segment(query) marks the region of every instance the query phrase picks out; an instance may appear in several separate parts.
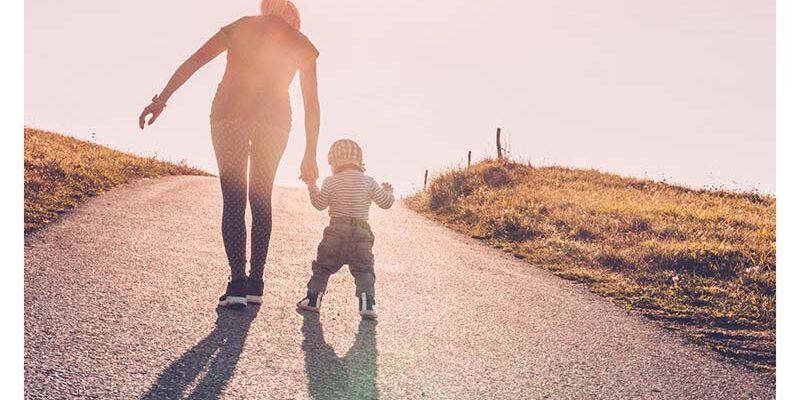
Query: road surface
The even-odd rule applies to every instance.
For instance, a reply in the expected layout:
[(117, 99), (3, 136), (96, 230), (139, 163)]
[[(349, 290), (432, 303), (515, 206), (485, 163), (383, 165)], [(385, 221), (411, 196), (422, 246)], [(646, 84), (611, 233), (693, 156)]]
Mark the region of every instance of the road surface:
[(265, 304), (242, 311), (217, 310), (216, 297), (223, 291), (228, 275), (219, 229), (221, 199), (217, 179), (206, 177), (172, 177), (129, 184), (94, 198), (53, 224), (25, 238), (25, 398), (170, 399), (184, 398), (217, 399), (752, 399), (774, 398), (774, 378), (733, 364), (584, 289), (421, 217), (399, 204), (389, 211), (373, 209), (379, 322), (360, 322), (352, 279), (345, 269), (333, 278), (319, 318), (296, 313), (294, 303), (303, 296), (312, 261), (327, 215), (312, 208), (303, 189), (277, 188), (274, 194), (274, 231), (266, 275)]

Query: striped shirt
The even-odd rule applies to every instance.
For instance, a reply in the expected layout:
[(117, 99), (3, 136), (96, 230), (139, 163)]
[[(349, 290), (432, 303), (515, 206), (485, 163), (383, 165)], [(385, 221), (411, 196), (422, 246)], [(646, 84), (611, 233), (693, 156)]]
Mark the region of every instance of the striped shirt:
[(371, 177), (366, 175), (361, 171), (348, 169), (333, 175), (324, 179), (321, 190), (313, 183), (308, 185), (309, 194), (312, 205), (319, 210), (323, 210), (329, 206), (329, 217), (349, 217), (367, 220), (370, 206), (373, 201), (382, 209), (389, 209), (394, 203), (394, 194), (384, 191), (378, 183)]

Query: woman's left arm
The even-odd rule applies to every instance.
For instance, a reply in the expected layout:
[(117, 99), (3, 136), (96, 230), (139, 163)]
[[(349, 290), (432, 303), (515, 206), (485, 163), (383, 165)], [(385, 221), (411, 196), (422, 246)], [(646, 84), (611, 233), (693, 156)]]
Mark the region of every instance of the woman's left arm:
[(174, 73), (160, 94), (153, 98), (152, 102), (143, 110), (139, 118), (139, 123), (140, 129), (144, 129), (146, 116), (152, 115), (146, 125), (151, 125), (159, 116), (162, 112), (168, 100), (174, 92), (178, 90), (194, 73), (227, 49), (225, 34), (223, 31), (219, 31), (213, 36), (180, 66)]

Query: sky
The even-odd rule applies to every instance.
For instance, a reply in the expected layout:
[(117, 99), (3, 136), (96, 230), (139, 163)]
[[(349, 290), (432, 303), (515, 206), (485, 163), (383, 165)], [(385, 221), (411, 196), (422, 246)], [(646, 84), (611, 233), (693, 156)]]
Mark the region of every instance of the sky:
[[(318, 66), (322, 119), (319, 160), (323, 176), (329, 172), (324, 160), (329, 144), (341, 137), (353, 138), (363, 146), (367, 172), (379, 181), (391, 181), (403, 194), (421, 186), (426, 168), (434, 172), (466, 164), (468, 150), (475, 160), (493, 155), (495, 129), (500, 126), (511, 157), (534, 164), (587, 168), (699, 187), (714, 187), (775, 193), (775, 3), (770, 0), (481, 0), (353, 0), (323, 1), (295, 0), (303, 19), (302, 30), (321, 51)], [(207, 65), (174, 95), (159, 120), (143, 132), (136, 127), (139, 113), (185, 58), (224, 25), (258, 11), (258, 0), (211, 1), (207, 0), (25, 0), (25, 123), (29, 126), (56, 131), (134, 153), (188, 163), (215, 173), (217, 169), (210, 139), (208, 116), (213, 95), (224, 69), (224, 55)], [(290, 87), (295, 123), (276, 181), (281, 185), (300, 186), (297, 177), (304, 144), (302, 105), (298, 81)]]

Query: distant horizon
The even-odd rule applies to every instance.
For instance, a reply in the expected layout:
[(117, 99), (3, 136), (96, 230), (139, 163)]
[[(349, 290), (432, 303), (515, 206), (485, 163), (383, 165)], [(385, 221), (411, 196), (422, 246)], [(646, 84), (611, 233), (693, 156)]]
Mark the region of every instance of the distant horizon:
[[(494, 129), (501, 127), (514, 159), (530, 160), (533, 164), (595, 169), (624, 176), (659, 180), (694, 188), (710, 187), (775, 194), (775, 3), (749, 0), (643, 3), (632, 0), (610, 0), (601, 4), (588, 0), (503, 1), (491, 2), (445, 0), (396, 3), (350, 1), (333, 4), (298, 0), (305, 34), (320, 48), (319, 70), (322, 125), (318, 158), (323, 175), (328, 173), (324, 156), (330, 143), (340, 137), (352, 137), (363, 146), (368, 173), (380, 181), (390, 181), (404, 194), (421, 185), (424, 173), (466, 164), (467, 150), (477, 159), (494, 154)], [(208, 0), (117, 2), (89, 0), (80, 4), (32, 0), (25, 4), (25, 124), (146, 156), (157, 155), (216, 173), (216, 165), (209, 134), (208, 115), (214, 91), (222, 75), (224, 56), (209, 64), (176, 93), (158, 122), (141, 133), (136, 125), (137, 115), (180, 63), (220, 27), (244, 15), (258, 13), (258, 0), (222, 4)], [(303, 111), (296, 79), (291, 88), (294, 127), (275, 183), (286, 186), (300, 185), (297, 179), (303, 144)]]
[[(579, 167), (557, 164), (542, 164), (527, 160), (515, 158), (512, 153), (509, 157), (509, 161), (525, 164), (529, 163), (532, 167), (539, 168), (553, 167), (600, 172), (601, 173), (615, 175), (625, 178), (641, 179), (656, 182), (663, 182), (672, 186), (684, 187), (695, 190), (721, 190), (736, 193), (752, 193), (774, 197), (776, 192), (767, 192), (754, 188), (734, 187), (736, 188), (718, 187), (708, 185), (696, 186), (673, 181), (667, 178), (648, 176), (646, 173), (640, 176), (608, 171), (601, 168), (585, 167)], [(154, 157), (158, 160), (173, 163), (187, 162), (187, 166), (200, 169), (217, 177), (218, 172), (216, 169), (208, 170), (192, 164), (182, 159), (177, 160), (173, 159), (163, 158), (158, 154), (150, 155), (138, 153), (113, 147), (88, 139), (34, 126), (25, 125), (24, 128), (45, 131), (60, 134), (110, 148), (110, 149), (129, 153), (136, 156), (149, 158)], [(429, 181), (439, 173), (445, 172), (450, 169), (467, 167), (466, 161), (462, 164), (446, 166), (436, 170), (429, 170)], [(305, 184), (297, 179), (297, 183), (285, 183), (277, 182), (274, 186), (279, 187), (301, 189), (305, 188)], [(400, 196), (412, 195), (415, 191), (422, 189), (423, 183), (404, 191), (396, 191)], [(320, 177), (323, 178), (332, 174), (322, 159), (320, 163)], [(472, 157), (472, 164), (478, 163), (497, 158), (489, 155), (478, 158)], [(420, 176), (420, 182), (424, 182), (424, 174)]]

